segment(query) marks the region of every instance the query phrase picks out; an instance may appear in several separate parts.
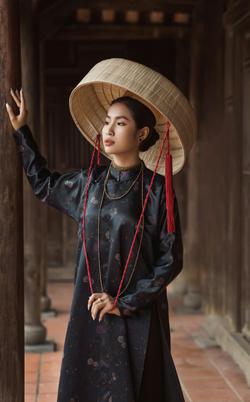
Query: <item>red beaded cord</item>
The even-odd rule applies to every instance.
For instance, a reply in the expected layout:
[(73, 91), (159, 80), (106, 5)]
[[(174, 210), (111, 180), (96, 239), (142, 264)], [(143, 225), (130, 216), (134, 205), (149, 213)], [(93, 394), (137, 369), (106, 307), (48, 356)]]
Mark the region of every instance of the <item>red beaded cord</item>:
[[(147, 193), (145, 198), (143, 207), (137, 224), (136, 229), (125, 266), (116, 296), (114, 302), (112, 310), (116, 307), (119, 296), (121, 289), (128, 267), (129, 262), (132, 255), (132, 252), (140, 226), (152, 187), (154, 179), (162, 153), (164, 144), (167, 138), (167, 151), (165, 161), (165, 176), (166, 198), (167, 222), (167, 232), (170, 233), (175, 231), (174, 214), (173, 208), (174, 202), (174, 195), (172, 185), (172, 157), (170, 153), (169, 138), (169, 129), (170, 125), (169, 120), (166, 124), (167, 129), (161, 145), (155, 168), (151, 179)], [(83, 222), (83, 237), (84, 251), (85, 255), (88, 274), (88, 278), (91, 291), (91, 294), (93, 294), (92, 279), (91, 281), (90, 267), (86, 247), (85, 224), (86, 204), (87, 206), (88, 191), (90, 174), (92, 170), (93, 166), (93, 162), (96, 149), (96, 144), (98, 141), (98, 166), (100, 163), (100, 134), (98, 134), (96, 138), (95, 144), (88, 173), (88, 179), (86, 185), (86, 191), (84, 203)]]

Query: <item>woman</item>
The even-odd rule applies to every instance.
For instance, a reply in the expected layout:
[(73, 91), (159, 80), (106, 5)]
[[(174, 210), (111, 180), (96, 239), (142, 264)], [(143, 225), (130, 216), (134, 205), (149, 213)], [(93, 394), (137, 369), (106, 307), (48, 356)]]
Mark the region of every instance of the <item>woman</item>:
[[(25, 172), (35, 195), (41, 200), (72, 217), (78, 223), (78, 249), (74, 291), (64, 348), (57, 402), (183, 402), (184, 398), (171, 354), (167, 295), (166, 286), (181, 272), (183, 251), (177, 200), (175, 194), (173, 207), (174, 233), (167, 233), (166, 186), (164, 176), (147, 168), (139, 153), (146, 153), (157, 143), (159, 136), (155, 128), (156, 120), (154, 113), (141, 101), (130, 96), (114, 97), (107, 108), (100, 135), (96, 137), (100, 152), (100, 138), (102, 142), (102, 151), (108, 157), (113, 156), (109, 166), (97, 164), (93, 169), (76, 169), (66, 173), (52, 172), (46, 167), (46, 160), (40, 153), (27, 123), (27, 111), (22, 90), (11, 93), (21, 112), (16, 117), (9, 105), (7, 109), (14, 130), (13, 135), (19, 147)], [(77, 106), (73, 118), (84, 133), (77, 115)], [(71, 112), (75, 101), (72, 97)], [(91, 162), (96, 149), (96, 142)], [(82, 110), (81, 116), (86, 115)]]

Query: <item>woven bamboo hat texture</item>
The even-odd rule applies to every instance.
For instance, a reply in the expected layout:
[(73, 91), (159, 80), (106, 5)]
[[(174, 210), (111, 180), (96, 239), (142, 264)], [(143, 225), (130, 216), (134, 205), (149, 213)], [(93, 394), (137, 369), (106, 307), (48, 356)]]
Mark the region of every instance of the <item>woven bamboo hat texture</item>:
[[(194, 110), (189, 102), (180, 89), (164, 76), (158, 72), (140, 63), (122, 58), (109, 58), (96, 63), (69, 94), (69, 107), (73, 120), (84, 137), (94, 146), (96, 135), (100, 133), (105, 121), (106, 114), (112, 100), (121, 96), (130, 96), (145, 104), (154, 114), (156, 119), (155, 127), (161, 138), (146, 151), (138, 153), (140, 157), (149, 169), (154, 170), (158, 152), (166, 123), (170, 121), (169, 140), (170, 150), (172, 157), (172, 174), (179, 172), (183, 167), (197, 135), (197, 124)], [(165, 175), (165, 156), (167, 146), (165, 142), (161, 158), (158, 165), (158, 173)], [(102, 143), (99, 151), (111, 160), (111, 156), (105, 153)]]

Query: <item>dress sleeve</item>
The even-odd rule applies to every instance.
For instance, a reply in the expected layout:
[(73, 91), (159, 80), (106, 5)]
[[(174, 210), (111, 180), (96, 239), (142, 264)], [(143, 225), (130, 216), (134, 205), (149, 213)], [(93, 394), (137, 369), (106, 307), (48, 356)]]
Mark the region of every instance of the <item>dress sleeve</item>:
[(152, 267), (152, 272), (148, 276), (137, 281), (135, 292), (123, 296), (118, 298), (117, 305), (122, 316), (130, 316), (136, 314), (143, 308), (153, 303), (160, 294), (165, 291), (167, 286), (174, 280), (181, 271), (183, 266), (183, 248), (181, 228), (177, 199), (175, 194), (174, 201), (174, 213), (176, 232), (174, 233), (167, 233), (166, 226), (165, 186), (162, 191), (160, 204), (158, 225), (159, 225), (158, 247), (155, 261)]
[(33, 191), (34, 195), (43, 202), (53, 207), (66, 214), (75, 220), (78, 221), (80, 214), (81, 203), (80, 201), (85, 182), (87, 181), (87, 169), (73, 169), (63, 174), (57, 171), (51, 172), (47, 166), (47, 161), (41, 154), (35, 141), (32, 133), (28, 125), (26, 124), (13, 132), (11, 132), (19, 148), (21, 155), (21, 159), (24, 171)]

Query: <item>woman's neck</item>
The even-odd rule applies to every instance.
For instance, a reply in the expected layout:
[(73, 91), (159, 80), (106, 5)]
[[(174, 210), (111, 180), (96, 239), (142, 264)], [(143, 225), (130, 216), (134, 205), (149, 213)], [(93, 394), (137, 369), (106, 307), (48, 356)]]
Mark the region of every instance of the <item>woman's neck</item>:
[(114, 155), (112, 161), (114, 167), (124, 169), (133, 167), (138, 165), (139, 163), (140, 165), (141, 160), (138, 155), (130, 157), (126, 156), (127, 157), (122, 157), (119, 155)]

